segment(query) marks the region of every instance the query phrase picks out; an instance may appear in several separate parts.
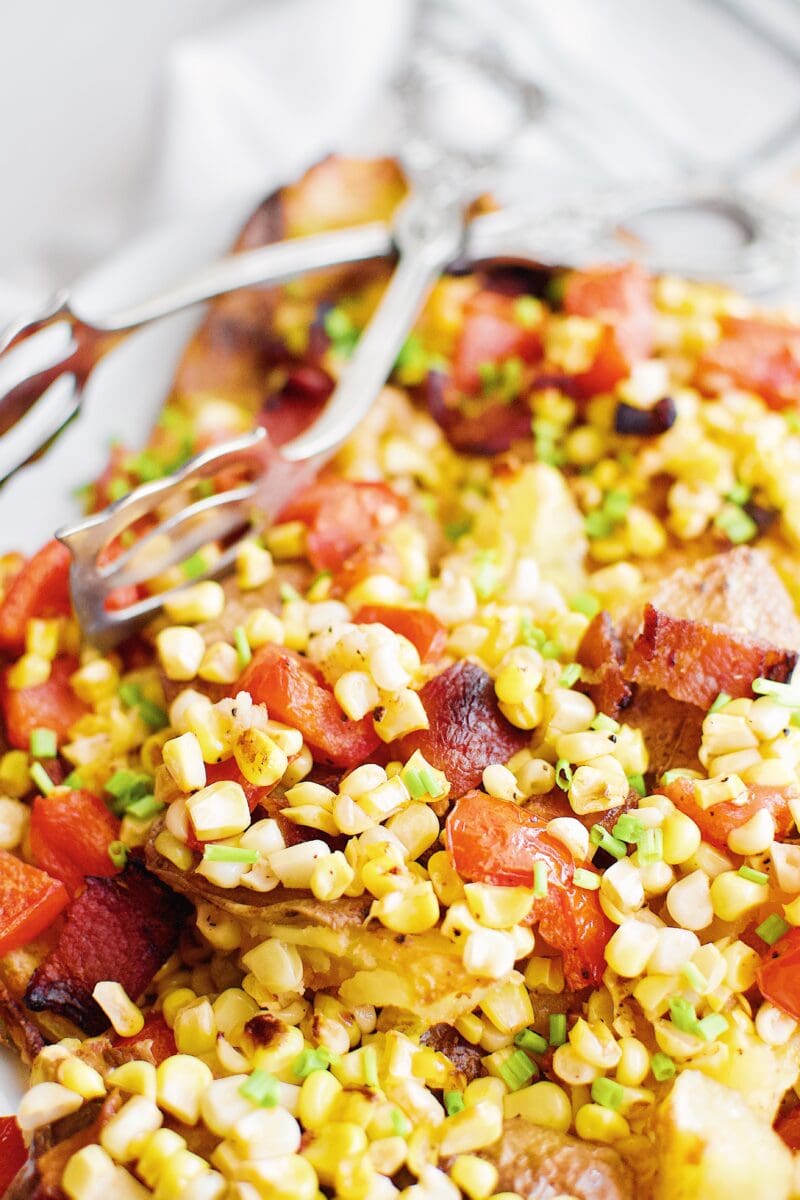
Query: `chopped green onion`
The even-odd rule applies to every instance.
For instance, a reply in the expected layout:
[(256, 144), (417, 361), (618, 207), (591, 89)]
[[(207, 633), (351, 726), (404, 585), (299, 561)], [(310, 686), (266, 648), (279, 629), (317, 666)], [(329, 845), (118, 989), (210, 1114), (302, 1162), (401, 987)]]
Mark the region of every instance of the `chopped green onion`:
[(757, 677), (752, 684), (752, 691), (758, 695), (766, 695), (771, 697), (779, 704), (792, 708), (800, 707), (800, 690), (796, 685), (777, 682), (763, 677)]
[(525, 329), (532, 329), (538, 326), (542, 319), (543, 309), (541, 302), (531, 295), (521, 295), (514, 301), (513, 310), (515, 322)]
[(351, 354), (359, 338), (359, 331), (350, 316), (339, 306), (328, 309), (323, 318), (323, 325), (334, 349), (339, 355), (347, 357)]
[(433, 768), (427, 766), (420, 769), (419, 776), (421, 782), (425, 790), (424, 794), (429, 795), (432, 799), (436, 799), (446, 794), (448, 787), (444, 773)]
[(488, 600), (497, 589), (500, 581), (499, 575), (496, 567), (490, 562), (482, 562), (474, 580), (474, 585), (476, 594), (479, 600), (484, 601)]
[(567, 1037), (567, 1019), (565, 1013), (557, 1013), (549, 1015), (549, 1043), (551, 1047), (557, 1047), (565, 1044)]
[(724, 533), (733, 545), (738, 545), (750, 541), (758, 532), (758, 527), (755, 522), (746, 511), (733, 504), (727, 504), (720, 511), (714, 519), (714, 527)]
[(599, 539), (609, 537), (614, 529), (615, 523), (611, 517), (600, 509), (596, 509), (586, 514), (584, 521), (584, 526), (586, 534), (592, 539)]
[(626, 856), (627, 850), (625, 843), (613, 836), (602, 825), (596, 824), (590, 829), (590, 840), (592, 844), (607, 852), (613, 857), (618, 860)]
[(109, 857), (114, 865), (120, 869), (124, 868), (127, 862), (128, 854), (128, 847), (122, 842), (117, 840), (110, 843), (108, 847), (108, 851)]
[(153, 780), (151, 776), (122, 769), (117, 771), (107, 780), (104, 790), (115, 799), (114, 810), (118, 815), (125, 811), (131, 802), (152, 794)]
[(571, 783), (573, 775), (571, 767), (567, 759), (560, 758), (556, 764), (556, 773), (555, 778), (557, 786), (564, 791), (568, 790)]
[(411, 1130), (411, 1124), (402, 1112), (398, 1108), (393, 1108), (389, 1115), (390, 1122), (392, 1126), (393, 1131), (396, 1136), (405, 1137)]
[(141, 690), (137, 685), (127, 682), (123, 682), (118, 689), (118, 694), (123, 703), (128, 707), (136, 707), (144, 698)]
[(546, 1038), (533, 1030), (525, 1029), (516, 1034), (514, 1038), (514, 1044), (525, 1051), (536, 1054), (545, 1054), (548, 1048), (548, 1043)]
[(55, 789), (55, 785), (40, 762), (36, 761), (30, 766), (30, 776), (39, 789), (42, 794), (46, 796), (51, 794)]
[(632, 813), (623, 813), (617, 820), (612, 831), (614, 837), (624, 842), (632, 844), (637, 844), (647, 828), (641, 819)]
[(728, 1020), (721, 1014), (713, 1013), (699, 1020), (697, 1026), (697, 1030), (702, 1038), (706, 1041), (714, 1041), (728, 1029)]
[(563, 654), (563, 648), (557, 640), (547, 639), (541, 647), (540, 651), (544, 659), (557, 659)]
[(277, 1078), (265, 1070), (258, 1068), (251, 1072), (247, 1079), (240, 1085), (239, 1090), (240, 1094), (255, 1104), (264, 1107), (274, 1107), (278, 1104), (280, 1096), (280, 1085)]
[(706, 991), (708, 984), (706, 979), (694, 963), (687, 961), (681, 969), (681, 975), (693, 990), (701, 994)]
[(114, 476), (108, 483), (106, 490), (109, 501), (113, 503), (123, 498), (131, 489), (131, 485), (125, 477), (121, 476)]
[(165, 804), (158, 801), (151, 795), (147, 795), (128, 804), (125, 809), (126, 813), (140, 820), (146, 820), (158, 814), (165, 808)]
[(327, 1069), (337, 1057), (323, 1045), (314, 1049), (304, 1049), (292, 1065), (292, 1071), (296, 1077), (303, 1079), (315, 1071)]
[(463, 1095), (461, 1091), (445, 1091), (443, 1096), (444, 1104), (448, 1116), (453, 1116), (462, 1111), (465, 1106)]
[(738, 875), (748, 881), (761, 885), (766, 885), (769, 879), (768, 874), (745, 865), (741, 865), (738, 870)]
[(57, 754), (57, 735), (55, 731), (49, 728), (42, 727), (33, 729), (30, 735), (30, 754), (35, 758), (55, 758)]
[(727, 705), (731, 701), (731, 696), (725, 692), (720, 692), (712, 704), (709, 709), (709, 713), (714, 713), (719, 711)]
[(617, 1111), (622, 1105), (624, 1098), (624, 1089), (622, 1085), (611, 1079), (601, 1076), (593, 1081), (591, 1089), (591, 1097), (594, 1102), (605, 1108)]
[(375, 1044), (370, 1044), (363, 1048), (363, 1064), (364, 1080), (367, 1087), (374, 1088), (378, 1088), (378, 1063), (377, 1050)]
[(279, 589), (279, 595), (282, 602), (285, 603), (293, 602), (301, 599), (299, 592), (290, 584), (286, 582), (281, 582)]
[(644, 831), (637, 847), (640, 865), (647, 866), (662, 861), (663, 857), (663, 834), (660, 828), (649, 828)]
[(401, 774), (402, 779), (410, 795), (413, 800), (418, 800), (426, 794), (426, 790), (421, 778), (421, 772), (412, 768), (405, 768)]
[(559, 679), (559, 687), (570, 688), (581, 679), (581, 666), (577, 663), (572, 663), (566, 666)]
[(533, 895), (534, 899), (542, 899), (547, 896), (548, 888), (548, 866), (543, 860), (536, 860), (533, 865)]
[(647, 791), (643, 775), (640, 772), (627, 777), (630, 788), (637, 792), (641, 797), (645, 796)]
[(411, 593), (413, 599), (420, 603), (424, 603), (427, 599), (431, 586), (431, 582), (428, 578), (417, 582), (412, 586)]
[(741, 482), (737, 482), (727, 495), (726, 499), (738, 506), (742, 506), (750, 500), (753, 490)]
[(676, 1072), (676, 1067), (674, 1062), (669, 1056), (664, 1053), (659, 1051), (652, 1056), (651, 1061), (651, 1069), (654, 1077), (658, 1082), (662, 1082), (672, 1078)]
[(449, 541), (455, 542), (468, 533), (472, 526), (472, 521), (468, 517), (460, 520), (449, 523), (444, 526), (445, 535)]
[(185, 578), (190, 579), (198, 578), (206, 572), (209, 565), (205, 557), (201, 551), (197, 551), (181, 564), (181, 568)]
[(401, 381), (407, 385), (422, 382), (428, 370), (429, 356), (423, 346), (418, 334), (412, 332), (406, 339), (398, 354), (393, 369), (401, 376)]
[(585, 890), (594, 891), (599, 889), (600, 885), (600, 879), (599, 875), (583, 868), (575, 868), (573, 876), (573, 881), (576, 886)]
[(603, 501), (602, 510), (615, 524), (623, 519), (627, 513), (630, 506), (631, 500), (629, 493), (619, 490), (611, 490), (606, 493)]
[(773, 913), (760, 924), (756, 927), (755, 932), (766, 944), (773, 945), (789, 931), (790, 925), (778, 913)]
[(519, 637), (523, 644), (537, 649), (541, 649), (547, 639), (544, 631), (535, 625), (527, 618), (523, 618), (520, 623)]
[(674, 996), (670, 1001), (670, 1013), (672, 1021), (676, 1028), (688, 1034), (697, 1035), (698, 1021), (694, 1005), (684, 997)]
[(255, 864), (260, 858), (259, 850), (242, 847), (219, 845), (205, 845), (203, 857), (205, 861), (220, 862), (236, 862), (246, 864)]
[(163, 464), (158, 461), (154, 455), (146, 451), (144, 451), (127, 459), (124, 464), (125, 469), (133, 474), (140, 483), (151, 482), (164, 476), (166, 472)]
[(243, 670), (252, 660), (252, 652), (246, 632), (243, 626), (237, 626), (234, 630), (234, 643), (236, 650), (239, 667)]
[(215, 488), (214, 483), (210, 480), (200, 480), (195, 486), (198, 499), (205, 499), (215, 494)]
[(157, 731), (161, 729), (166, 728), (169, 723), (169, 718), (167, 712), (158, 705), (144, 697), (137, 707), (140, 716), (146, 725), (151, 729)]
[(592, 721), (589, 728), (595, 731), (617, 733), (620, 729), (620, 724), (605, 714), (599, 712)]
[(63, 781), (65, 787), (75, 789), (79, 789), (83, 787), (83, 783), (80, 775), (77, 770), (72, 770)]
[(523, 1050), (517, 1049), (511, 1053), (505, 1061), (500, 1064), (499, 1069), (500, 1076), (512, 1092), (524, 1087), (530, 1080), (538, 1074), (538, 1068)]
[(600, 601), (592, 593), (586, 592), (581, 592), (572, 597), (570, 604), (571, 608), (591, 619), (600, 611), (601, 607)]

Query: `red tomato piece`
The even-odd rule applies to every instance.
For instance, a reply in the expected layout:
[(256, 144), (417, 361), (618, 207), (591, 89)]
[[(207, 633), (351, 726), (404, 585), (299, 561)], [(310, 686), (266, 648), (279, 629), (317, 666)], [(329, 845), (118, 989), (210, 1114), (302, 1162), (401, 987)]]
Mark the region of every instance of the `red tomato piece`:
[(437, 618), (425, 610), (375, 605), (362, 606), (353, 618), (355, 623), (380, 623), (412, 642), (415, 646), (422, 661), (434, 661), (441, 656), (447, 641), (447, 633), (445, 628)]
[(586, 395), (609, 391), (621, 380), (628, 376), (633, 365), (649, 356), (653, 344), (655, 316), (650, 276), (637, 264), (603, 266), (584, 271), (572, 272), (567, 279), (564, 298), (564, 309), (568, 314), (597, 319), (603, 322), (604, 329), (592, 366), (578, 377), (582, 393)]
[(0, 1194), (5, 1194), (15, 1176), (28, 1159), (27, 1150), (15, 1118), (11, 1116), (2, 1116), (0, 1120)]
[(119, 837), (119, 822), (99, 797), (84, 789), (35, 797), (31, 813), (30, 836), (31, 854), (37, 865), (63, 882), (72, 896), (82, 887), (86, 876), (108, 876), (118, 873), (108, 854), (108, 845)]
[(763, 997), (796, 1019), (800, 1021), (800, 928), (793, 928), (782, 937), (764, 954), (757, 975), (757, 983)]
[(268, 794), (271, 789), (257, 786), (250, 783), (243, 776), (234, 758), (230, 758), (219, 763), (206, 765), (206, 779), (207, 785), (218, 781), (231, 780), (240, 784), (245, 794), (251, 813), (259, 803), (262, 796)]
[(24, 649), (26, 623), (31, 617), (44, 618), (68, 615), (71, 610), (69, 583), (70, 552), (63, 544), (53, 539), (28, 561), (13, 581), (0, 608), (0, 648), (17, 653)]
[(698, 364), (698, 380), (700, 384), (714, 390), (731, 385), (758, 393), (769, 407), (777, 410), (800, 406), (800, 330), (765, 320), (728, 317), (723, 320), (723, 335), (720, 341), (705, 351)]
[(336, 571), (365, 544), (376, 540), (380, 533), (395, 523), (406, 509), (405, 501), (383, 483), (353, 482), (336, 478), (325, 478), (312, 484), (291, 501), (280, 514), (280, 521), (299, 520), (308, 526), (308, 556), (315, 569)]
[(41, 870), (24, 862), (8, 852), (0, 849), (0, 956), (25, 945), (49, 927), (68, 902), (69, 898), (64, 885)]
[(380, 743), (369, 715), (358, 722), (347, 718), (321, 675), (312, 664), (295, 653), (279, 646), (267, 645), (258, 651), (236, 684), (236, 691), (247, 690), (256, 703), (265, 703), (271, 716), (300, 730), (315, 757), (328, 764), (351, 769), (367, 760)]
[(66, 740), (69, 730), (76, 721), (87, 712), (87, 707), (74, 693), (69, 683), (69, 677), (78, 669), (78, 660), (71, 656), (63, 655), (54, 660), (49, 679), (42, 684), (17, 690), (10, 687), (5, 677), (0, 688), (0, 702), (8, 740), (13, 747), (28, 750), (31, 732), (38, 727), (55, 730), (59, 744)]
[(515, 357), (531, 363), (541, 356), (541, 338), (537, 329), (525, 329), (514, 317), (516, 298), (488, 291), (478, 293), (467, 302), (463, 324), (454, 353), (454, 383), (463, 392), (476, 392), (481, 388), (480, 365), (487, 362), (496, 363)]
[(458, 873), (468, 880), (503, 886), (533, 886), (534, 860), (543, 860), (548, 868), (548, 891), (545, 897), (535, 902), (532, 915), (543, 938), (562, 955), (567, 986), (574, 991), (599, 982), (605, 969), (604, 950), (614, 928), (600, 906), (597, 892), (575, 887), (573, 883), (574, 865), (570, 852), (546, 831), (546, 819), (511, 802), (497, 799), (478, 791), (471, 791), (459, 799), (448, 817), (446, 828), (447, 845)]
[(154, 1013), (148, 1016), (142, 1029), (138, 1034), (128, 1037), (120, 1037), (114, 1034), (113, 1041), (115, 1046), (136, 1048), (141, 1047), (143, 1043), (149, 1043), (150, 1052), (156, 1064), (160, 1064), (165, 1059), (177, 1053), (177, 1048), (173, 1032), (169, 1027), (160, 1013)]
[(693, 780), (678, 778), (656, 790), (669, 797), (681, 811), (692, 818), (700, 829), (703, 839), (725, 849), (728, 837), (733, 830), (743, 825), (759, 811), (766, 808), (775, 820), (777, 839), (786, 838), (793, 827), (794, 823), (789, 806), (789, 801), (800, 799), (800, 789), (792, 785), (773, 787), (766, 785), (748, 785), (748, 799), (742, 804), (725, 801), (703, 810), (695, 801)]

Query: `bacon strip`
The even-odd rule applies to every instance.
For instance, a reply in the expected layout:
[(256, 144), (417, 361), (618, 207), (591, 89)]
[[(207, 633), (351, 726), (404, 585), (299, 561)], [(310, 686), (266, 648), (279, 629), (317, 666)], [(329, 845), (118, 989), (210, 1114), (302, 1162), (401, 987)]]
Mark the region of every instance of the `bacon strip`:
[(158, 969), (174, 951), (189, 906), (133, 859), (122, 873), (114, 878), (88, 877), (84, 892), (71, 904), (54, 949), (34, 973), (25, 995), (25, 1002), (32, 1011), (50, 1010), (65, 1015), (92, 1037), (108, 1027), (107, 1018), (91, 996), (97, 982), (110, 980), (119, 982), (134, 1001), (147, 987)]
[(735, 698), (749, 696), (753, 680), (759, 676), (783, 683), (790, 677), (799, 657), (796, 650), (782, 649), (722, 626), (673, 617), (649, 604), (645, 607), (643, 628), (633, 643), (625, 665), (626, 678), (664, 690), (672, 697), (703, 708), (708, 708), (721, 691)]
[(608, 613), (603, 610), (593, 618), (586, 630), (577, 651), (576, 660), (584, 669), (581, 690), (588, 694), (599, 711), (614, 718), (631, 703), (632, 690), (625, 679), (623, 671), (624, 654), (621, 643)]

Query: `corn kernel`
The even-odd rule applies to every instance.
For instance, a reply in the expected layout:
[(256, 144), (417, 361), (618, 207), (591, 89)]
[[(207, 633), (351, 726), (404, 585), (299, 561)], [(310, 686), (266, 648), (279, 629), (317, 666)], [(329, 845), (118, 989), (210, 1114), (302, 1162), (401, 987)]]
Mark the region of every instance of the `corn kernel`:
[(666, 863), (672, 865), (679, 865), (685, 862), (695, 854), (701, 842), (701, 833), (699, 828), (693, 820), (679, 810), (675, 810), (666, 816), (662, 824), (663, 850), (663, 858)]
[(283, 645), (285, 638), (284, 624), (276, 615), (266, 608), (257, 608), (250, 611), (244, 620), (243, 626), (249, 644), (253, 650), (268, 644)]
[(511, 1034), (516, 1033), (533, 1023), (534, 1013), (529, 994), (522, 980), (518, 976), (518, 981), (505, 981), (492, 988), (484, 997), (480, 1004), (481, 1011), (501, 1033)]
[(28, 806), (17, 800), (7, 796), (0, 795), (0, 849), (7, 850), (14, 850), (23, 842), (29, 823), (30, 811)]
[(632, 918), (627, 918), (615, 931), (605, 949), (606, 962), (617, 974), (625, 978), (634, 978), (645, 971), (649, 959), (656, 947), (658, 939), (658, 932), (653, 926)]
[(97, 658), (87, 663), (83, 666), (70, 677), (70, 685), (77, 696), (88, 704), (95, 705), (105, 698), (115, 694), (119, 686), (119, 675), (112, 662), (103, 658)]
[(515, 949), (513, 940), (507, 933), (489, 929), (479, 929), (469, 933), (464, 941), (463, 952), (464, 969), (470, 974), (479, 977), (494, 979), (500, 979), (507, 975), (513, 968), (515, 956)]
[(288, 765), (287, 755), (269, 735), (261, 730), (252, 728), (245, 731), (240, 737), (234, 749), (235, 760), (246, 780), (255, 786), (270, 787), (282, 778)]
[(769, 811), (764, 808), (755, 812), (749, 820), (732, 830), (728, 836), (727, 843), (728, 847), (733, 853), (745, 856), (760, 854), (769, 849), (775, 836), (775, 822)]
[(630, 1135), (630, 1128), (625, 1118), (619, 1113), (595, 1103), (588, 1103), (580, 1107), (575, 1116), (575, 1126), (578, 1136), (584, 1140), (605, 1143), (613, 1143)]
[(294, 1155), (281, 1155), (274, 1157), (264, 1157), (245, 1164), (237, 1172), (237, 1177), (255, 1184), (259, 1196), (269, 1196), (271, 1200), (318, 1200), (319, 1194), (317, 1173), (312, 1162), (305, 1158)]
[(199, 632), (187, 626), (171, 626), (161, 631), (156, 637), (156, 647), (163, 670), (168, 678), (175, 681), (185, 681), (193, 679), (197, 675), (205, 653), (205, 643)]
[(327, 902), (338, 899), (342, 896), (353, 881), (355, 873), (341, 851), (337, 851), (329, 855), (318, 859), (312, 870), (309, 885), (313, 895), (319, 900)]
[(192, 868), (194, 861), (194, 856), (189, 847), (180, 841), (169, 831), (169, 830), (163, 829), (156, 837), (153, 844), (157, 853), (171, 862), (180, 870), (188, 871)]
[(317, 1131), (313, 1140), (303, 1148), (303, 1155), (315, 1169), (320, 1183), (324, 1186), (334, 1186), (336, 1167), (344, 1159), (353, 1159), (366, 1153), (368, 1144), (366, 1132), (357, 1124), (345, 1122), (331, 1122)]
[(245, 591), (261, 587), (274, 576), (274, 565), (272, 557), (269, 551), (263, 548), (251, 539), (245, 539), (240, 544), (237, 550), (236, 561), (236, 572), (237, 584), (240, 590)]
[(222, 780), (211, 784), (189, 797), (186, 802), (189, 815), (196, 836), (203, 841), (212, 841), (232, 837), (245, 831), (250, 823), (250, 813), (244, 791), (238, 783), (230, 780)]
[(423, 705), (418, 694), (409, 688), (404, 688), (390, 696), (385, 702), (380, 717), (373, 720), (374, 728), (381, 740), (388, 743), (412, 731), (429, 729), (429, 721)]
[(268, 938), (243, 956), (242, 961), (264, 987), (276, 994), (291, 992), (300, 993), (303, 985), (303, 970), (302, 961), (296, 948), (286, 944), (275, 938)]
[(205, 1063), (189, 1055), (177, 1054), (163, 1060), (157, 1067), (157, 1097), (159, 1106), (180, 1120), (190, 1125), (196, 1124), (199, 1118), (202, 1096), (212, 1081), (213, 1077), (211, 1070)]
[(100, 1073), (79, 1058), (70, 1056), (59, 1064), (57, 1074), (57, 1081), (64, 1086), (69, 1088), (85, 1099), (92, 1099), (105, 1095), (106, 1090), (103, 1078)]
[(468, 907), (475, 919), (485, 926), (492, 929), (509, 929), (525, 920), (533, 906), (533, 893), (531, 889), (520, 887), (503, 887), (480, 883), (468, 883), (463, 887)]
[(503, 1100), (504, 1116), (508, 1119), (517, 1116), (522, 1116), (534, 1124), (566, 1133), (572, 1123), (572, 1109), (569, 1098), (565, 1090), (555, 1083), (543, 1080), (505, 1096)]
[(440, 1153), (445, 1156), (469, 1153), (492, 1145), (499, 1140), (502, 1134), (503, 1111), (499, 1105), (483, 1100), (472, 1107), (466, 1107), (454, 1115), (447, 1118), (440, 1129)]
[(223, 641), (215, 641), (205, 651), (197, 671), (200, 678), (209, 682), (224, 684), (231, 684), (235, 682), (241, 671), (237, 650), (231, 645)]
[(370, 917), (378, 918), (385, 927), (399, 933), (421, 933), (436, 926), (439, 916), (439, 904), (432, 884), (428, 881), (421, 881), (402, 889), (394, 891), (373, 902), (370, 911)]
[(273, 556), (279, 560), (302, 558), (305, 553), (307, 533), (307, 526), (302, 521), (290, 521), (273, 525), (264, 535), (267, 547)]
[(138, 1156), (148, 1136), (160, 1127), (163, 1121), (163, 1116), (154, 1102), (144, 1096), (134, 1095), (122, 1107), (100, 1130), (100, 1142), (103, 1147), (117, 1162), (126, 1163)]
[(710, 884), (710, 893), (714, 914), (723, 921), (734, 921), (757, 908), (768, 899), (769, 889), (767, 884), (760, 884), (744, 878), (734, 871), (726, 871), (717, 876)]
[(225, 607), (225, 594), (221, 584), (212, 580), (206, 580), (181, 590), (164, 599), (164, 609), (169, 619), (176, 624), (181, 625), (193, 624), (214, 620), (222, 615)]
[(78, 1110), (83, 1105), (83, 1098), (76, 1092), (55, 1082), (44, 1082), (33, 1085), (25, 1094), (20, 1102), (17, 1113), (17, 1123), (22, 1133), (28, 1133), (44, 1125), (52, 1123)]
[(113, 1186), (116, 1168), (113, 1161), (102, 1147), (96, 1144), (89, 1144), (71, 1155), (65, 1167), (61, 1181), (61, 1187), (70, 1200), (101, 1200), (108, 1195)]
[(123, 1091), (136, 1095), (140, 1095), (154, 1101), (156, 1097), (156, 1070), (155, 1065), (149, 1062), (138, 1060), (131, 1060), (110, 1071), (107, 1077), (107, 1083)]
[(102, 981), (95, 985), (92, 995), (95, 1001), (107, 1016), (116, 1033), (123, 1037), (136, 1036), (144, 1027), (144, 1017), (140, 1010), (130, 999), (122, 986), (115, 981)]
[(207, 997), (202, 997), (182, 1007), (176, 1015), (173, 1027), (177, 1048), (180, 1053), (199, 1057), (212, 1052), (216, 1043), (217, 1033), (216, 1022), (211, 1004)]
[(206, 783), (206, 771), (200, 744), (195, 734), (187, 732), (165, 742), (163, 746), (163, 760), (176, 784), (184, 792), (190, 792), (204, 787)]
[(49, 659), (37, 654), (25, 653), (8, 670), (6, 678), (8, 685), (11, 689), (18, 690), (38, 686), (44, 683), (49, 679), (51, 671), (51, 663)]

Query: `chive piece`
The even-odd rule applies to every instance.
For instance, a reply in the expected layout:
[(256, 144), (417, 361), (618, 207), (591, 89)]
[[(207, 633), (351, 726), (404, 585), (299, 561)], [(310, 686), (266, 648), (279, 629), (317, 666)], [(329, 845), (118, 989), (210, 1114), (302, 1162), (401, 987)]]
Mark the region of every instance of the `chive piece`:
[(581, 666), (577, 663), (571, 663), (565, 668), (560, 677), (559, 682), (559, 687), (570, 688), (581, 679)]
[(203, 857), (205, 861), (220, 862), (236, 862), (246, 864), (255, 864), (260, 858), (259, 850), (242, 847), (219, 845), (205, 845)]
[(773, 945), (785, 935), (790, 928), (789, 923), (784, 920), (779, 914), (773, 913), (760, 924), (756, 927), (755, 932), (766, 944)]
[(431, 582), (428, 578), (417, 582), (413, 586), (411, 590), (412, 598), (419, 603), (424, 603), (427, 599), (431, 586)]
[(243, 626), (237, 626), (234, 630), (234, 642), (240, 669), (244, 669), (249, 664), (252, 659), (252, 652), (246, 632)]
[(591, 1089), (591, 1097), (594, 1102), (605, 1108), (618, 1111), (624, 1101), (624, 1089), (620, 1083), (605, 1077), (599, 1077), (593, 1081)]
[(640, 818), (631, 813), (623, 813), (617, 820), (612, 831), (614, 837), (624, 842), (632, 844), (638, 843), (647, 828)]
[(147, 726), (152, 730), (157, 731), (167, 727), (169, 723), (169, 718), (167, 712), (158, 705), (144, 697), (137, 707), (139, 715)]
[(30, 776), (43, 795), (48, 796), (55, 790), (55, 785), (40, 762), (36, 761), (30, 766)]
[(63, 781), (64, 786), (74, 789), (79, 789), (83, 787), (83, 783), (79, 773), (77, 770), (72, 770)]
[(468, 533), (472, 526), (472, 521), (467, 518), (445, 524), (444, 531), (446, 537), (450, 542), (455, 542)]
[(567, 1037), (567, 1019), (565, 1013), (557, 1013), (549, 1015), (549, 1043), (551, 1047), (557, 1047), (565, 1044)]
[(719, 711), (727, 705), (731, 701), (731, 696), (725, 692), (720, 692), (712, 704), (709, 709), (709, 713), (714, 713)]
[(186, 579), (191, 579), (198, 578), (206, 572), (209, 564), (201, 551), (197, 551), (183, 562), (180, 566)]
[(462, 1092), (458, 1091), (445, 1091), (443, 1096), (444, 1104), (448, 1116), (453, 1116), (460, 1112), (464, 1109), (465, 1104)]
[(525, 329), (534, 329), (542, 320), (543, 309), (541, 302), (531, 295), (521, 295), (514, 301), (513, 312), (515, 322)]
[(341, 356), (349, 357), (358, 341), (359, 333), (351, 318), (343, 308), (337, 306), (329, 309), (323, 317), (323, 326), (330, 340), (334, 351)]
[(574, 610), (586, 616), (591, 620), (601, 609), (600, 601), (592, 593), (586, 592), (582, 592), (574, 595), (570, 602), (570, 607)]
[(703, 995), (707, 988), (708, 982), (694, 963), (687, 961), (681, 969), (681, 975), (693, 990)]
[(670, 1014), (672, 1022), (676, 1027), (683, 1032), (697, 1036), (698, 1022), (694, 1005), (684, 997), (674, 996), (670, 1001)]
[(647, 866), (663, 860), (663, 831), (658, 828), (649, 828), (644, 831), (637, 846), (640, 865)]
[(402, 771), (401, 776), (412, 799), (418, 800), (427, 793), (421, 778), (421, 773), (413, 768), (407, 768)]
[(363, 1067), (364, 1079), (366, 1086), (375, 1089), (378, 1087), (378, 1063), (377, 1050), (375, 1044), (370, 1044), (363, 1048)]
[(106, 490), (109, 501), (113, 503), (123, 498), (131, 489), (131, 485), (125, 477), (121, 476), (115, 476), (108, 483)]
[(524, 1029), (516, 1034), (514, 1038), (514, 1044), (520, 1048), (530, 1053), (539, 1054), (545, 1054), (548, 1048), (548, 1043), (546, 1038), (533, 1030), (529, 1029)]
[(313, 1072), (319, 1070), (326, 1070), (336, 1057), (323, 1045), (314, 1049), (304, 1049), (292, 1065), (292, 1071), (297, 1078), (304, 1079)]
[(146, 820), (154, 816), (163, 811), (166, 806), (162, 803), (157, 801), (153, 795), (147, 795), (128, 804), (125, 809), (126, 813), (140, 820)]
[(721, 1014), (713, 1013), (699, 1020), (697, 1027), (700, 1036), (706, 1041), (711, 1041), (715, 1040), (723, 1034), (728, 1028), (728, 1020)]
[(598, 713), (590, 724), (590, 729), (596, 731), (616, 733), (621, 728), (619, 723), (603, 713)]
[(557, 640), (547, 639), (539, 649), (544, 659), (557, 659), (563, 654), (563, 648)]
[(274, 1107), (278, 1104), (280, 1095), (280, 1084), (276, 1077), (260, 1067), (251, 1072), (247, 1079), (240, 1085), (239, 1090), (240, 1094), (255, 1104), (264, 1107)]
[(536, 1065), (523, 1050), (517, 1049), (511, 1053), (508, 1057), (499, 1067), (499, 1074), (511, 1091), (516, 1091), (523, 1087), (534, 1077), (539, 1073)]
[(42, 727), (33, 729), (30, 735), (30, 754), (36, 759), (49, 758), (55, 758), (57, 754), (57, 735), (55, 731), (49, 728)]
[(752, 684), (752, 691), (758, 695), (766, 695), (771, 697), (779, 704), (792, 708), (800, 707), (800, 690), (794, 685), (782, 683), (762, 677), (757, 677)]
[(573, 876), (573, 881), (576, 886), (585, 890), (594, 891), (599, 889), (600, 885), (600, 876), (583, 868), (575, 868)]
[(128, 854), (128, 847), (122, 842), (117, 840), (110, 843), (108, 847), (108, 851), (109, 857), (114, 865), (120, 869), (124, 868), (127, 862)]
[(144, 700), (144, 696), (139, 686), (129, 682), (123, 682), (118, 689), (118, 696), (127, 707), (135, 707)]
[(732, 545), (737, 545), (750, 541), (758, 532), (758, 527), (755, 522), (746, 511), (732, 504), (727, 504), (720, 511), (714, 519), (714, 527), (724, 533)]
[(118, 802), (114, 807), (119, 807), (123, 812), (131, 801), (138, 800), (152, 793), (153, 780), (151, 776), (122, 769), (117, 771), (107, 780), (104, 790)]
[(536, 860), (533, 865), (533, 895), (534, 899), (542, 899), (546, 897), (548, 890), (548, 866), (543, 860)]
[(752, 489), (740, 482), (737, 482), (725, 498), (731, 502), (740, 507), (744, 505), (751, 499), (752, 493)]
[(283, 603), (288, 603), (301, 599), (300, 595), (296, 589), (290, 584), (286, 582), (280, 584), (279, 593), (280, 598)]
[(425, 766), (419, 770), (419, 778), (425, 790), (424, 794), (429, 795), (432, 799), (436, 799), (445, 795), (448, 789), (446, 778), (442, 772), (430, 767)]
[(637, 773), (627, 776), (627, 777), (630, 788), (638, 793), (640, 797), (644, 797), (647, 791), (643, 775), (641, 773)]
[(393, 1108), (389, 1115), (390, 1122), (392, 1126), (393, 1131), (396, 1136), (405, 1137), (411, 1130), (411, 1124), (402, 1112), (397, 1108)]
[(607, 537), (613, 532), (614, 526), (614, 521), (604, 512), (600, 509), (596, 509), (586, 514), (584, 521), (584, 526), (586, 534), (592, 539), (599, 539)]
[(613, 836), (602, 825), (596, 824), (590, 829), (590, 840), (592, 844), (607, 852), (613, 857), (618, 860), (626, 856), (627, 850), (625, 843)]
[(630, 506), (631, 500), (630, 496), (627, 492), (619, 490), (610, 490), (605, 496), (603, 501), (602, 508), (603, 513), (615, 524), (622, 520), (627, 513)]
[(523, 644), (540, 650), (546, 641), (546, 635), (543, 630), (537, 627), (527, 618), (523, 618), (520, 623), (519, 639)]
[(660, 1082), (673, 1078), (676, 1073), (676, 1067), (674, 1062), (669, 1056), (664, 1053), (659, 1051), (652, 1056), (651, 1061), (651, 1070), (655, 1079)]
[(557, 761), (556, 768), (556, 783), (563, 791), (567, 791), (572, 781), (572, 770), (568, 760), (562, 758)]
[(748, 881), (761, 885), (766, 885), (769, 879), (768, 874), (745, 865), (741, 865), (737, 872), (739, 876)]

